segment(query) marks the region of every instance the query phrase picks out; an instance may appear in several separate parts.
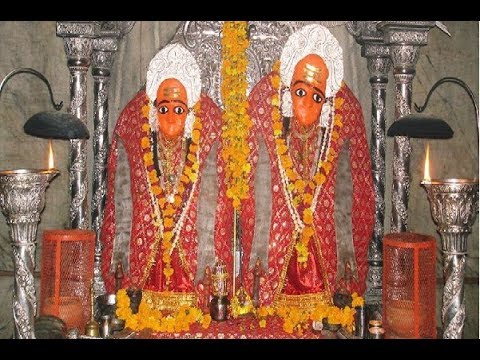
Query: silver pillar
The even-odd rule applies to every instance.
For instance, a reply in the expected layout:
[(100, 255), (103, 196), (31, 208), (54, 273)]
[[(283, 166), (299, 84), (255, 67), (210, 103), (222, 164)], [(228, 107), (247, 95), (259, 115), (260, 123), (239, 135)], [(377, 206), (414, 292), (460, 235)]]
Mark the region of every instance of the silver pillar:
[(37, 309), (37, 301), (34, 283), (35, 256), (37, 231), (40, 215), (45, 205), (45, 192), (50, 182), (58, 173), (57, 169), (41, 170), (20, 169), (18, 170), (8, 170), (0, 172), (0, 207), (9, 226), (9, 233), (12, 243), (14, 262), (14, 273), (13, 314), (15, 326), (15, 337), (21, 339), (35, 339), (34, 320)]
[(108, 118), (109, 114), (108, 103), (108, 97), (110, 74), (110, 70), (112, 66), (115, 53), (117, 49), (117, 40), (112, 38), (98, 38), (93, 41), (93, 52), (92, 73), (94, 81), (94, 125), (93, 146), (94, 156), (93, 175), (92, 204), (91, 218), (92, 228), (96, 233), (94, 271), (94, 284), (93, 282), (95, 297), (105, 293), (105, 289), (101, 274), (100, 260), (102, 250), (100, 240), (100, 232), (103, 219), (103, 212), (105, 204), (106, 194), (106, 168), (109, 139), (108, 134)]
[[(427, 44), (428, 30), (436, 25), (434, 21), (383, 21), (378, 23), (377, 29), (383, 31), (385, 44), (389, 46), (390, 54), (394, 67), (395, 89), (395, 119), (410, 114), (412, 90), (412, 83), (415, 73), (415, 67), (419, 53), (419, 47)], [(408, 204), (410, 180), (409, 170), (411, 149), (409, 137), (397, 136), (394, 141), (393, 162), (393, 174), (391, 228), (390, 232), (402, 232), (408, 230)]]
[(94, 273), (94, 280), (93, 284), (95, 297), (105, 293), (105, 288), (101, 273), (101, 259), (102, 245), (100, 239), (100, 233), (103, 220), (103, 215), (106, 197), (106, 170), (109, 141), (109, 133), (108, 129), (109, 117), (108, 97), (109, 89), (110, 73), (116, 52), (118, 49), (118, 43), (122, 36), (130, 31), (135, 22), (102, 22), (100, 25), (100, 37), (93, 40), (93, 48), (92, 71), (94, 82), (94, 124), (93, 147), (94, 154), (91, 221), (92, 227), (96, 234), (95, 250)]
[(350, 22), (346, 24), (347, 29), (355, 38), (358, 43), (362, 45), (360, 54), (367, 59), (367, 67), (370, 75), (371, 93), (371, 142), (370, 151), (372, 163), (372, 173), (375, 197), (375, 219), (373, 236), (369, 244), (368, 257), (367, 289), (365, 295), (366, 304), (380, 305), (382, 301), (382, 281), (383, 255), (382, 242), (384, 231), (385, 205), (385, 130), (386, 88), (388, 81), (388, 74), (391, 64), (388, 47), (383, 42), (383, 33), (377, 30), (375, 21), (367, 21), (363, 22)]
[[(375, 220), (373, 236), (369, 245), (368, 258), (369, 268), (367, 278), (367, 291), (365, 295), (367, 303), (381, 303), (382, 299), (382, 277), (383, 259), (382, 242), (384, 231), (385, 205), (385, 121), (386, 86), (388, 81), (388, 73), (390, 66), (390, 60), (388, 57), (388, 50), (385, 46), (379, 45), (366, 45), (367, 62), (370, 78), (372, 103), (371, 114), (371, 146), (370, 150), (372, 162), (372, 171), (375, 196)], [(368, 56), (372, 54), (377, 56)]]
[[(86, 80), (87, 73), (91, 60), (93, 38), (95, 35), (96, 24), (92, 22), (57, 22), (57, 36), (64, 38), (64, 46), (67, 57), (67, 64), (71, 74), (70, 83), (70, 93), (71, 99), (69, 112), (85, 122), (87, 122), (87, 85)], [(88, 188), (86, 162), (87, 158), (86, 147), (86, 140), (70, 140), (71, 144), (69, 175), (69, 180), (71, 195), (70, 214), (71, 228), (89, 229), (88, 218), (88, 207), (87, 198)]]
[(478, 196), (479, 186), (478, 179), (448, 179), (442, 180), (423, 181), (422, 184), (426, 189), (431, 209), (432, 216), (442, 240), (442, 250), (444, 258), (444, 285), (442, 309), (443, 339), (458, 339), (463, 337), (463, 330), (466, 315), (464, 293), (465, 264), (467, 252), (467, 238), (471, 231), (478, 212)]

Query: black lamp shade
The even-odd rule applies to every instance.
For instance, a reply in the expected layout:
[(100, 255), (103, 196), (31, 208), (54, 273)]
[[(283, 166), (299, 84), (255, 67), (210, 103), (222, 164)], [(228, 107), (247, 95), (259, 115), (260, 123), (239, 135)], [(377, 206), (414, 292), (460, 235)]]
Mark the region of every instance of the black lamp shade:
[(401, 117), (390, 126), (387, 132), (387, 136), (405, 136), (413, 138), (447, 139), (452, 138), (454, 133), (450, 126), (443, 120), (437, 117), (418, 114), (412, 114)]
[(70, 114), (53, 111), (41, 112), (30, 117), (24, 125), (24, 132), (30, 135), (43, 138), (60, 139), (68, 140), (69, 139), (88, 139), (90, 135), (86, 125), (79, 119), (75, 116)]

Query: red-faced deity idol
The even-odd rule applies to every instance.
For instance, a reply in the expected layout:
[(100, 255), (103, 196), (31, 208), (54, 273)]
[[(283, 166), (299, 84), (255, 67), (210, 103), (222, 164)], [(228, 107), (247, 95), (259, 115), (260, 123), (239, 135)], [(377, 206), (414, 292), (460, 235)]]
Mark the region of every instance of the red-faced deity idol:
[[(102, 257), (102, 272), (107, 292), (113, 292), (112, 271), (117, 259), (114, 255), (115, 243), (121, 235), (121, 231), (128, 233), (126, 274), (121, 287), (142, 289), (142, 300), (157, 309), (173, 309), (183, 305), (197, 305), (199, 297), (197, 264), (198, 246), (197, 216), (200, 186), (205, 162), (218, 138), (221, 121), (221, 112), (217, 105), (206, 95), (201, 94), (201, 73), (196, 61), (189, 51), (179, 44), (171, 44), (159, 51), (149, 64), (145, 89), (139, 91), (123, 110), (116, 124), (108, 162), (108, 193), (101, 238), (103, 246)], [(130, 185), (128, 202), (131, 202), (131, 221), (126, 225), (118, 220), (128, 205), (118, 202), (121, 186), (115, 180), (117, 169), (117, 160), (122, 151), (128, 162)]]
[[(368, 243), (372, 235), (374, 220), (374, 198), (370, 159), (362, 111), (358, 101), (343, 80), (343, 54), (338, 42), (325, 27), (318, 25), (308, 25), (292, 34), (285, 45), (279, 62), (274, 67), (273, 71), (262, 79), (253, 89), (249, 97), (249, 111), (255, 126), (258, 142), (263, 142), (269, 157), (271, 176), (270, 183), (271, 199), (270, 228), (264, 273), (259, 292), (261, 304), (289, 305), (312, 309), (319, 304), (330, 304), (343, 276), (343, 269), (347, 263), (354, 273), (345, 284), (348, 291), (363, 294), (366, 284)], [(336, 180), (340, 152), (348, 151), (353, 186), (352, 203), (350, 224), (338, 224), (335, 217)], [(350, 253), (340, 256), (338, 250), (343, 244), (337, 239), (336, 230), (340, 226), (351, 226)], [(245, 277), (247, 291), (251, 291), (253, 277)]]

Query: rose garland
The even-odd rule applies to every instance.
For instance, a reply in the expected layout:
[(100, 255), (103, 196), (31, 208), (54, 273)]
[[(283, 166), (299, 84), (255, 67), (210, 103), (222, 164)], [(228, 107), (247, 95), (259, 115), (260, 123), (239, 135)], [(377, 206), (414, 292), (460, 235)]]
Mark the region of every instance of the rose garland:
[(189, 201), (183, 201), (183, 195), (185, 191), (190, 185), (195, 183), (198, 177), (199, 163), (199, 143), (202, 126), (198, 114), (200, 110), (200, 102), (197, 102), (193, 110), (195, 115), (195, 120), (193, 126), (192, 137), (183, 171), (176, 188), (174, 192), (173, 202), (169, 202), (163, 188), (160, 185), (159, 175), (154, 165), (153, 158), (153, 145), (151, 140), (152, 132), (148, 121), (149, 107), (148, 100), (142, 109), (143, 121), (142, 130), (145, 134), (141, 139), (141, 148), (143, 152), (143, 160), (146, 171), (149, 184), (149, 189), (155, 209), (152, 215), (152, 220), (154, 225), (157, 229), (157, 237), (146, 266), (142, 284), (148, 278), (151, 268), (155, 262), (160, 240), (161, 238), (162, 260), (164, 264), (163, 273), (165, 275), (167, 290), (171, 281), (170, 279), (174, 272), (171, 263), (171, 255), (180, 231), (182, 229), (185, 216), (185, 210), (188, 206)]
[(248, 161), (250, 151), (247, 139), (252, 122), (248, 114), (247, 88), (248, 86), (246, 76), (248, 60), (246, 53), (249, 43), (247, 36), (247, 21), (225, 21), (222, 30), (222, 61), (221, 75), (222, 79), (221, 88), (221, 94), (224, 105), (222, 136), (223, 143), (222, 158), (225, 164), (225, 173), (227, 190), (226, 194), (232, 201), (234, 208), (238, 209), (242, 200), (247, 198), (249, 192), (248, 179), (250, 171), (250, 165)]
[[(287, 201), (288, 207), (293, 219), (296, 233), (298, 239), (295, 245), (297, 252), (297, 261), (305, 266), (308, 258), (308, 245), (310, 240), (314, 237), (315, 231), (313, 225), (313, 212), (315, 208), (320, 190), (333, 166), (332, 163), (336, 155), (336, 153), (331, 144), (338, 140), (340, 129), (343, 125), (339, 114), (332, 114), (333, 119), (326, 128), (325, 141), (322, 145), (322, 153), (327, 149), (326, 154), (319, 158), (313, 178), (307, 181), (303, 180), (293, 166), (293, 162), (288, 151), (288, 147), (285, 140), (282, 136), (283, 124), (280, 107), (280, 79), (279, 72), (280, 63), (278, 60), (273, 67), (274, 73), (271, 78), (271, 84), (275, 91), (270, 100), (273, 107), (272, 112), (273, 130), (276, 147), (276, 154), (280, 169), (282, 184)], [(338, 97), (334, 100), (335, 108), (340, 107), (344, 100)]]

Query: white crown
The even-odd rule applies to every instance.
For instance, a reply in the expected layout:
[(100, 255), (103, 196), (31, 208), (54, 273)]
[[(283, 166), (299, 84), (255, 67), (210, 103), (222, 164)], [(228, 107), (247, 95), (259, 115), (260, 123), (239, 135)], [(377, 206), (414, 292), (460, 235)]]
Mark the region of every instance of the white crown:
[[(290, 35), (283, 49), (280, 59), (280, 75), (282, 83), (289, 88), (292, 79), (296, 64), (309, 54), (315, 54), (321, 57), (324, 61), (329, 71), (326, 86), (326, 97), (334, 97), (341, 86), (343, 78), (343, 52), (336, 38), (332, 35), (328, 29), (321, 25), (313, 24), (304, 27)], [(282, 113), (286, 116), (292, 116), (291, 104), (291, 100), (282, 102)]]
[(150, 102), (150, 107), (149, 122), (152, 129), (157, 132), (157, 127), (156, 109), (153, 105), (157, 95), (158, 88), (163, 81), (171, 78), (176, 79), (182, 83), (186, 90), (187, 96), (187, 104), (190, 110), (185, 125), (184, 136), (189, 137), (192, 129), (194, 117), (192, 109), (199, 99), (201, 91), (201, 73), (198, 65), (195, 59), (189, 51), (183, 46), (179, 44), (169, 44), (158, 52), (151, 61), (147, 70), (146, 85), (146, 92)]

